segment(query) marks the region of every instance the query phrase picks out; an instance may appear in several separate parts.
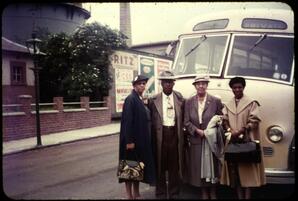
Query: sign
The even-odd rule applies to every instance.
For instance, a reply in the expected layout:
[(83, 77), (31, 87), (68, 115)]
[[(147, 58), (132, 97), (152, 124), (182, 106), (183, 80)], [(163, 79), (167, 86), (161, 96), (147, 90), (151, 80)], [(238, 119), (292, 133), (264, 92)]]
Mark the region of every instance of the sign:
[(141, 74), (149, 78), (148, 82), (147, 82), (145, 91), (143, 95), (145, 96), (143, 97), (150, 97), (154, 95), (155, 93), (155, 65), (154, 60), (153, 58), (145, 57), (140, 56), (140, 74)]
[(115, 112), (118, 113), (122, 112), (124, 101), (126, 97), (130, 94), (132, 89), (132, 85), (131, 83), (133, 79), (134, 74), (134, 70), (136, 73), (138, 69), (138, 55), (136, 54), (131, 53), (122, 51), (115, 51), (111, 56), (111, 62), (112, 66), (114, 69), (115, 77), (114, 75), (115, 87)]
[(157, 65), (157, 75), (160, 75), (161, 72), (166, 70), (170, 70), (172, 62), (173, 61), (163, 60), (158, 59), (156, 60), (157, 64), (156, 67)]
[(138, 55), (126, 52), (119, 51), (115, 51), (111, 57), (111, 63), (114, 69), (115, 68), (123, 68), (127, 69), (138, 70)]
[(124, 101), (126, 97), (130, 94), (132, 89), (132, 85), (131, 81), (133, 80), (133, 70), (129, 69), (125, 69), (117, 68), (115, 70), (115, 90), (116, 108), (116, 112), (122, 112)]
[(161, 87), (158, 81), (157, 76), (162, 71), (170, 69), (173, 61), (152, 56), (148, 56), (144, 53), (139, 52), (137, 53), (132, 53), (128, 51), (121, 50), (117, 50), (110, 56), (111, 64), (112, 69), (114, 74), (113, 78), (115, 87), (112, 90), (113, 94), (110, 95), (114, 98), (112, 105), (112, 113), (114, 114), (122, 112), (124, 101), (126, 97), (130, 94), (133, 88), (132, 81), (135, 75), (140, 74), (144, 75), (149, 78), (146, 87), (144, 94), (143, 94), (145, 98), (150, 97), (161, 91), (160, 89)]
[(155, 92), (158, 93), (162, 91), (162, 86), (161, 88), (160, 81), (158, 79), (158, 75), (159, 77), (160, 73), (166, 70), (170, 70), (171, 69), (172, 61), (168, 60), (166, 60), (156, 59), (156, 73), (157, 71), (156, 76), (157, 74), (156, 79), (156, 83), (155, 81), (157, 91)]

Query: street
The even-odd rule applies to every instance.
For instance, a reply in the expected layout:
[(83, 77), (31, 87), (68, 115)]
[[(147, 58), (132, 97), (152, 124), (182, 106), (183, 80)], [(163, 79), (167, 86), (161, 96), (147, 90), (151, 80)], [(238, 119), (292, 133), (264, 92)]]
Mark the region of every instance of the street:
[[(116, 176), (116, 172), (118, 161), (118, 135), (112, 135), (110, 136), (102, 137), (49, 147), (41, 149), (3, 156), (3, 186), (4, 192), (9, 198), (16, 199), (37, 199), (41, 200), (56, 199), (121, 199), (125, 198), (125, 191), (124, 184), (119, 184)], [(288, 198), (294, 191), (294, 185), (267, 185), (261, 188), (253, 190), (252, 198)], [(199, 189), (188, 185), (183, 185), (181, 191), (181, 198), (186, 199), (200, 199)], [(231, 199), (236, 198), (234, 191), (227, 187), (221, 186), (218, 189), (218, 198), (227, 199)], [(141, 195), (146, 199), (154, 199), (154, 187), (141, 183), (140, 188)]]

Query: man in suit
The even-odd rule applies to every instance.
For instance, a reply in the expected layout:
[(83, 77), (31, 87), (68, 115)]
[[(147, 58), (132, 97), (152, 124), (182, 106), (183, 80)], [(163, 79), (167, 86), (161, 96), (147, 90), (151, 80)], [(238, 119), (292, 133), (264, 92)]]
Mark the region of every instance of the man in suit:
[(173, 90), (175, 79), (173, 72), (169, 71), (164, 71), (159, 75), (159, 80), (161, 80), (162, 92), (149, 99), (148, 105), (151, 112), (152, 128), (152, 135), (157, 168), (156, 197), (162, 199), (167, 198), (167, 189), (166, 180), (168, 180), (168, 198), (173, 199), (177, 199), (179, 196), (179, 188), (182, 177), (183, 163), (183, 147), (184, 143), (183, 132), (183, 117), (184, 99), (180, 93)]

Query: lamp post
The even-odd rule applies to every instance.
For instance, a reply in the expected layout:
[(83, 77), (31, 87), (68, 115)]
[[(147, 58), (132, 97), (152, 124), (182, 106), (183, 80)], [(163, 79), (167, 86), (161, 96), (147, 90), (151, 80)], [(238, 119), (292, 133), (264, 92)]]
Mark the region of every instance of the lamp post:
[(26, 43), (26, 45), (31, 56), (32, 54), (33, 58), (33, 68), (29, 68), (32, 70), (33, 70), (35, 78), (35, 99), (36, 117), (36, 128), (37, 142), (37, 146), (41, 146), (42, 144), (41, 139), (40, 124), (39, 105), (39, 71), (41, 68), (37, 66), (37, 60), (40, 53), (39, 50), (39, 45), (42, 41), (40, 39), (36, 38), (36, 33), (37, 32), (33, 31), (32, 36), (32, 38), (27, 40)]

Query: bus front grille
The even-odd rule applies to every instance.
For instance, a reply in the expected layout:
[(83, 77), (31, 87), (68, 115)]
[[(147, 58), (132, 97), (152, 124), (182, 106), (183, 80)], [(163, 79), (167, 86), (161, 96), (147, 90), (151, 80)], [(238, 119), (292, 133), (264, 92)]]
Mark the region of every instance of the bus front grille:
[(272, 156), (273, 154), (273, 148), (271, 147), (263, 147), (263, 152), (264, 156)]

